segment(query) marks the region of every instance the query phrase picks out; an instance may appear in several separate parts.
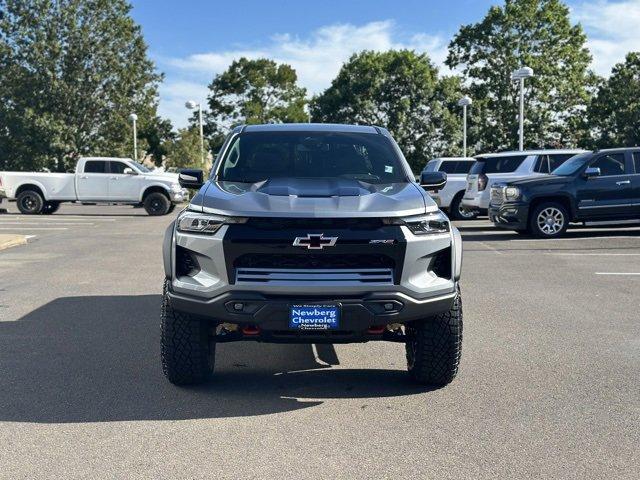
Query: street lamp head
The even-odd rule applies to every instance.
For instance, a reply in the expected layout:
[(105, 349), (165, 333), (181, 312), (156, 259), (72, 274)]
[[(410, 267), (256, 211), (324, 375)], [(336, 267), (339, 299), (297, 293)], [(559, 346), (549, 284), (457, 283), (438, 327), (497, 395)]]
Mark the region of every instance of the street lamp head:
[(190, 109), (194, 109), (198, 108), (198, 103), (192, 100), (190, 100), (185, 103), (186, 108)]
[(464, 107), (465, 106), (469, 106), (473, 104), (472, 99), (468, 96), (465, 95), (465, 96), (461, 98), (458, 102), (458, 106)]
[(133, 122), (137, 121), (138, 117), (137, 114), (133, 113), (132, 112), (129, 116), (129, 119)]
[(518, 80), (532, 77), (534, 76), (534, 72), (532, 68), (526, 66), (512, 72), (511, 77), (512, 80)]

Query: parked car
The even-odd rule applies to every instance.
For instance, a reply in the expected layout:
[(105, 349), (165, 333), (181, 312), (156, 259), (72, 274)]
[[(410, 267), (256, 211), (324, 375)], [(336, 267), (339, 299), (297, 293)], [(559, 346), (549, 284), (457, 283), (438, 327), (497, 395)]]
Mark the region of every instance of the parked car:
[(188, 192), (179, 185), (177, 174), (154, 174), (141, 164), (130, 159), (93, 157), (79, 158), (75, 173), (13, 172), (0, 172), (0, 188), (9, 199), (17, 202), (18, 209), (24, 214), (53, 214), (62, 202), (141, 204), (149, 215), (163, 215), (172, 211), (176, 204), (186, 200)]
[(447, 212), (450, 218), (455, 219), (472, 219), (476, 217), (479, 212), (475, 209), (468, 209), (462, 206), (462, 199), (464, 195), (467, 183), (467, 175), (475, 162), (475, 158), (455, 157), (443, 157), (430, 160), (426, 165), (422, 172), (434, 172), (439, 171), (447, 174), (447, 182), (445, 187), (437, 192), (431, 192), (431, 196), (439, 207)]
[(477, 162), (473, 165), (467, 177), (467, 186), (462, 202), (463, 208), (479, 210), (483, 214), (487, 213), (490, 200), (490, 189), (493, 184), (499, 182), (503, 183), (535, 175), (543, 175), (548, 174), (570, 158), (585, 151), (576, 149), (577, 150), (545, 150), (506, 152), (480, 155), (475, 158)]
[[(413, 176), (409, 166), (387, 129), (368, 126), (313, 124), (276, 124), (236, 127), (226, 139), (208, 181), (203, 186), (203, 171), (181, 171), (182, 186), (200, 189), (166, 233), (163, 250), (165, 274), (161, 326), (162, 370), (172, 384), (202, 383), (212, 373), (217, 342), (254, 341), (300, 343), (343, 343), (381, 340), (405, 343), (409, 375), (419, 383), (444, 386), (456, 376), (462, 347), (462, 305), (459, 285), (462, 257), (461, 236)], [(427, 171), (420, 176), (424, 188), (441, 188), (447, 182), (445, 173)]]
[(529, 233), (541, 238), (554, 238), (564, 234), (570, 223), (605, 222), (640, 220), (640, 148), (623, 148), (588, 152), (575, 156), (553, 171), (550, 176), (529, 178), (494, 186), (491, 192), (490, 219), (496, 226)]

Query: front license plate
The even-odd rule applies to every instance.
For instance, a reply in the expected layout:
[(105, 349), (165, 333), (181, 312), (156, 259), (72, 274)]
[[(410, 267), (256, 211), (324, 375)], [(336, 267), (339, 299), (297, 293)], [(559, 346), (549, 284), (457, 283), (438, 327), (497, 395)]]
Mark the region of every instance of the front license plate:
[(292, 305), (290, 309), (289, 328), (299, 330), (322, 330), (337, 329), (339, 325), (340, 309), (339, 305), (333, 304), (300, 304), (298, 305)]

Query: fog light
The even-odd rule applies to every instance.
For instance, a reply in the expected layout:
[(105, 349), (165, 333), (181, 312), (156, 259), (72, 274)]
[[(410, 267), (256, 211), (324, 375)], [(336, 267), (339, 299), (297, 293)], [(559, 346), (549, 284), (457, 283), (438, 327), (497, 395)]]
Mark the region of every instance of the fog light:
[(394, 310), (395, 307), (394, 304), (390, 303), (385, 303), (383, 307), (385, 311), (390, 311)]
[(235, 303), (233, 306), (234, 310), (237, 311), (242, 311), (244, 307), (244, 304), (242, 303)]

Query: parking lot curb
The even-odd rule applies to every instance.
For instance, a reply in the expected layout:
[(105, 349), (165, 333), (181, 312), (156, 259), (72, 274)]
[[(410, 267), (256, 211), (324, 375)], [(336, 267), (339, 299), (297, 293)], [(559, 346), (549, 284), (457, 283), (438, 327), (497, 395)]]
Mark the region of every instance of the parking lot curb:
[(7, 234), (0, 234), (0, 251), (12, 247), (27, 244), (27, 237), (23, 235)]

